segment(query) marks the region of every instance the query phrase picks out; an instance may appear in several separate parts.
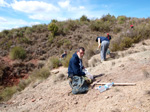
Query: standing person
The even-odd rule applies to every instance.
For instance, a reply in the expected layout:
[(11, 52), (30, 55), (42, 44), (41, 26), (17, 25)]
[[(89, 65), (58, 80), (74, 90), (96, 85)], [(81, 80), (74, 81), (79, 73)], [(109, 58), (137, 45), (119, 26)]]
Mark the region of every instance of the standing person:
[(109, 39), (106, 37), (97, 37), (98, 43), (98, 48), (102, 47), (101, 48), (100, 54), (101, 56), (101, 61), (105, 61), (106, 59), (106, 53), (109, 46)]
[(67, 56), (67, 51), (63, 51), (65, 52), (59, 57), (64, 58)]
[(68, 70), (68, 78), (70, 79), (69, 82), (70, 85), (72, 89), (72, 93), (74, 94), (85, 93), (88, 91), (88, 86), (90, 85), (86, 82), (85, 78), (85, 74), (86, 76), (85, 72), (84, 72), (81, 70), (85, 68), (83, 67), (82, 63), (82, 59), (84, 55), (85, 51), (86, 50), (82, 47), (79, 47), (77, 51), (78, 52), (75, 52), (70, 60)]

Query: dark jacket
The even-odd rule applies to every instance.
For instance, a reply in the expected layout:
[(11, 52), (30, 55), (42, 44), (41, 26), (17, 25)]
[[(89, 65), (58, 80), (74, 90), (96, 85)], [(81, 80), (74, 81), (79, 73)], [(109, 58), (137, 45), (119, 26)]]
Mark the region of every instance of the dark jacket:
[(102, 41), (108, 41), (109, 43), (109, 39), (105, 37), (98, 37), (96, 38), (100, 38), (100, 43), (102, 43)]
[(71, 59), (70, 60), (68, 70), (68, 77), (77, 76), (85, 76), (85, 73), (81, 71), (83, 70), (80, 69), (80, 64), (79, 66), (80, 62), (81, 61), (82, 64), (82, 60), (79, 59), (78, 55), (76, 54), (78, 53), (74, 53)]

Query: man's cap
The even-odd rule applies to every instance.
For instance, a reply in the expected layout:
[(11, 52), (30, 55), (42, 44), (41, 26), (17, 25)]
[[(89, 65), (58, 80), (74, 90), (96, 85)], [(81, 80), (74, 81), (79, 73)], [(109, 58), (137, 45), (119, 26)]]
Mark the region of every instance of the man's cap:
[(106, 34), (109, 35), (109, 33)]

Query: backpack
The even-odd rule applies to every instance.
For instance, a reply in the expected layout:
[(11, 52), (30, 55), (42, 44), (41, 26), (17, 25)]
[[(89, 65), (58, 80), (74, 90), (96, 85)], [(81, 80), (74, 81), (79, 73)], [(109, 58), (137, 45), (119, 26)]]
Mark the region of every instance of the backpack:
[(108, 40), (111, 40), (111, 36), (109, 36), (111, 35), (107, 36)]
[(96, 39), (96, 42), (98, 42), (98, 36)]

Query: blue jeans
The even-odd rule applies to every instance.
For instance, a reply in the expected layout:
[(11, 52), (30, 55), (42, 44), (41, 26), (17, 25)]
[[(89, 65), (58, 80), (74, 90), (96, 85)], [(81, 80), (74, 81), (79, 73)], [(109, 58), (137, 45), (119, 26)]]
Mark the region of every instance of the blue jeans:
[(104, 41), (106, 40), (102, 41), (101, 46), (101, 53), (100, 51), (101, 57), (101, 61), (105, 61), (106, 59), (106, 53), (109, 46), (109, 41)]

